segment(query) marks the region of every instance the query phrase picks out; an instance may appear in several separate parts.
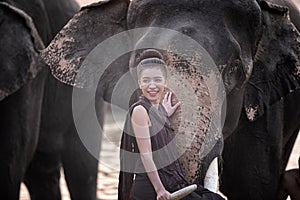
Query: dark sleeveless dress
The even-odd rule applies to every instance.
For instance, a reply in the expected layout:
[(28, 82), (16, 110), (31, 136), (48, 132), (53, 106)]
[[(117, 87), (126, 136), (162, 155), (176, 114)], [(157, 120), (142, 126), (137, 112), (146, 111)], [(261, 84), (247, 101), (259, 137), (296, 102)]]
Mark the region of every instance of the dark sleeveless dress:
[[(149, 129), (151, 140), (152, 154), (154, 162), (158, 171), (159, 176), (166, 190), (172, 193), (173, 192), (189, 185), (184, 178), (178, 159), (178, 156), (176, 150), (176, 144), (174, 131), (170, 125), (170, 121), (164, 108), (160, 103), (158, 109), (152, 106), (149, 100), (142, 95), (138, 101), (130, 107), (127, 115), (121, 141), (120, 158), (121, 164), (120, 162), (121, 169), (119, 177), (118, 200), (124, 200), (130, 199), (133, 200), (156, 200), (156, 193), (152, 184), (148, 177), (140, 157), (138, 148), (131, 123), (131, 115), (134, 108), (139, 105), (143, 106), (146, 109), (150, 119), (151, 124)], [(198, 189), (190, 195), (184, 198), (184, 200), (201, 199), (223, 199), (222, 197), (203, 188), (198, 186)]]

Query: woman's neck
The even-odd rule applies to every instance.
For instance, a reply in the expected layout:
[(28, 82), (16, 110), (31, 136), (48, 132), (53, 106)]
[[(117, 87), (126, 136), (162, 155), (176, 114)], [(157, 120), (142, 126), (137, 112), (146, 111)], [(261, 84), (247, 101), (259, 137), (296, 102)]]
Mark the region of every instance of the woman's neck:
[(151, 105), (157, 109), (158, 109), (159, 105), (159, 103), (152, 103), (151, 101)]
[(145, 101), (151, 104), (151, 106), (152, 106), (158, 109), (159, 107), (160, 101), (151, 101), (143, 95), (141, 95), (140, 98), (141, 98)]

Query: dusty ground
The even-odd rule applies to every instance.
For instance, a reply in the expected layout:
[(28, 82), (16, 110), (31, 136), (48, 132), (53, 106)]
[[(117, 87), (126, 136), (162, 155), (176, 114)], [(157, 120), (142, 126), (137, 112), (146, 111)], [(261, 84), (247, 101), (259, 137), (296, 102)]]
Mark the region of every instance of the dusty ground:
[(96, 0), (77, 0), (78, 3), (82, 6), (84, 6), (94, 2), (99, 2)]
[[(107, 117), (104, 129), (105, 133), (104, 134), (104, 140), (102, 146), (101, 156), (101, 160), (99, 165), (98, 184), (98, 190), (97, 195), (100, 200), (112, 200), (117, 199), (117, 189), (118, 179), (117, 181), (118, 173), (118, 147), (117, 145), (119, 140), (119, 136), (121, 131), (112, 121), (110, 117)], [(297, 160), (300, 154), (300, 134), (299, 134), (287, 167), (289, 169), (297, 167)], [(62, 200), (70, 200), (69, 194), (63, 177), (63, 173), (62, 171), (61, 186), (62, 196)], [(26, 187), (22, 183), (21, 189), (20, 200), (30, 200)], [(77, 0), (81, 6), (87, 5), (91, 3), (96, 2), (95, 0)], [(299, 5), (300, 7), (300, 0), (295, 0)]]

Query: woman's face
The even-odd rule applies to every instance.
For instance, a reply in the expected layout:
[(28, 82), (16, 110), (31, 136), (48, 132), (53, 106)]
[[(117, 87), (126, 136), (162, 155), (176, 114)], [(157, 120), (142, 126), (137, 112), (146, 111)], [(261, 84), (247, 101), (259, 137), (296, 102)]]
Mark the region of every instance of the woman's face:
[(138, 81), (139, 85), (139, 87), (142, 91), (143, 95), (153, 104), (158, 104), (160, 101), (164, 91), (164, 89), (166, 85), (166, 81), (160, 68), (159, 67), (155, 67), (153, 68), (147, 68), (142, 70), (141, 73), (140, 77)]

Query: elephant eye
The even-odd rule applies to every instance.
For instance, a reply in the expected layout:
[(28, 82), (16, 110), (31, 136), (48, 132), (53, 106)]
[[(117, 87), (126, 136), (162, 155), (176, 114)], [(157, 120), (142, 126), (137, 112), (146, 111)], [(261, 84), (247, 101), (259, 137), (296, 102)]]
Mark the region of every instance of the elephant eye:
[(231, 74), (235, 72), (241, 68), (242, 66), (241, 65), (241, 61), (239, 60), (235, 60), (232, 66), (229, 71), (229, 74)]
[(182, 27), (180, 30), (180, 32), (186, 35), (190, 36), (194, 34), (195, 34), (196, 30), (194, 28), (190, 27)]

